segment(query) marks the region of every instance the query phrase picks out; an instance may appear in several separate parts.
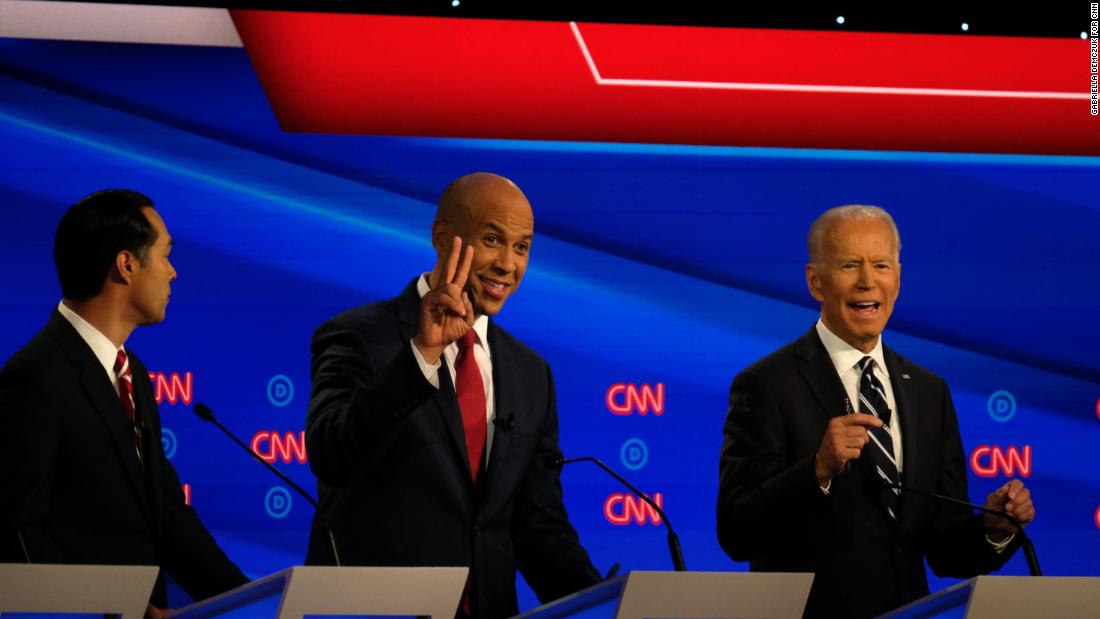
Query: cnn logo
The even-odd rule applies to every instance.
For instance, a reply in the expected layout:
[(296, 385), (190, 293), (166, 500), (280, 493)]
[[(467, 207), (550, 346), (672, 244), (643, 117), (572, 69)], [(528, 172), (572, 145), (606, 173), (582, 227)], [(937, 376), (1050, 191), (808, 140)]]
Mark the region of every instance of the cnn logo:
[[(609, 496), (604, 502), (604, 515), (607, 521), (618, 526), (624, 526), (633, 523), (643, 526), (647, 522), (656, 525), (661, 523), (661, 517), (654, 508), (633, 494), (616, 493)], [(664, 505), (662, 493), (654, 493), (651, 498), (663, 511)]]
[(307, 462), (304, 431), (296, 433), (288, 432), (282, 434), (272, 431), (259, 431), (252, 437), (251, 450), (266, 462), (273, 463), (277, 460), (287, 463), (294, 461), (303, 464)]
[(1030, 476), (1032, 465), (1032, 452), (1030, 444), (1018, 449), (1014, 446), (1003, 448), (996, 446), (983, 445), (978, 447), (971, 453), (970, 462), (972, 472), (981, 477), (994, 477), (1001, 475), (1008, 477), (1020, 476), (1025, 478)]
[(635, 413), (645, 415), (651, 411), (658, 416), (663, 414), (665, 407), (665, 384), (657, 383), (655, 387), (645, 383), (639, 387), (632, 383), (620, 383), (613, 384), (608, 390), (605, 399), (607, 407), (614, 415), (628, 415)]
[(180, 401), (186, 405), (191, 405), (193, 398), (193, 376), (191, 372), (187, 372), (181, 377), (179, 373), (173, 372), (169, 374), (162, 372), (155, 372), (149, 371), (148, 376), (154, 388), (155, 400), (160, 405), (166, 400), (173, 405)]

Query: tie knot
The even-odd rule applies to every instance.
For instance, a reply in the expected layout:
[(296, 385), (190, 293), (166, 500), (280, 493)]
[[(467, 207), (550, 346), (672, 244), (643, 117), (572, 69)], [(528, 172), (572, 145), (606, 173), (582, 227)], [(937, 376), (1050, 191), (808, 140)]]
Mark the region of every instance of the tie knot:
[(865, 372), (873, 366), (874, 362), (873, 358), (870, 356), (865, 356), (859, 361), (859, 365), (861, 372)]
[(124, 350), (120, 349), (117, 353), (114, 368), (114, 372), (116, 376), (125, 374), (128, 370), (128, 361), (127, 356)]
[(476, 333), (474, 329), (470, 327), (460, 340), (460, 345), (462, 349), (471, 349), (474, 345), (476, 341)]

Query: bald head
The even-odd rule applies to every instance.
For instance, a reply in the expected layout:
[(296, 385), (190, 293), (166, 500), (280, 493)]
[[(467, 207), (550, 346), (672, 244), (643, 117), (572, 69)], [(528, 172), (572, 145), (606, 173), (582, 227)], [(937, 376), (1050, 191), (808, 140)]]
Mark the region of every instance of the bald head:
[(489, 207), (502, 207), (512, 210), (521, 210), (533, 221), (533, 215), (527, 198), (515, 183), (502, 176), (486, 172), (477, 172), (460, 177), (448, 185), (441, 196), (437, 207), (436, 222), (443, 221), (453, 226), (460, 225), (476, 217), (479, 212)]
[(523, 192), (510, 179), (491, 173), (479, 172), (463, 176), (451, 183), (444, 191), (439, 201), (432, 233), (432, 241), (437, 253), (436, 273), (445, 264), (455, 236), (461, 237), (464, 247), (473, 247), (474, 253), (470, 276), (466, 288), (476, 313), (494, 315), (518, 285), (525, 271), (533, 235), (534, 224), (531, 206)]

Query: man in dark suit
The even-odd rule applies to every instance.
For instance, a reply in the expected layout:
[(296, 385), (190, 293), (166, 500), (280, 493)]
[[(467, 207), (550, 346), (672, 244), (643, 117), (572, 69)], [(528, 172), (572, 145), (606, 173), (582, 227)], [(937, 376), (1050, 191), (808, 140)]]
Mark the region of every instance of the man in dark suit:
[[(928, 594), (924, 558), (937, 575), (963, 578), (986, 573), (1001, 567), (1015, 550), (1014, 528), (1009, 522), (890, 489), (891, 483), (968, 500), (966, 466), (955, 412), (945, 381), (882, 345), (882, 334), (900, 289), (900, 239), (891, 216), (877, 207), (854, 205), (828, 210), (811, 226), (806, 274), (809, 290), (822, 307), (820, 320), (806, 334), (743, 370), (733, 381), (721, 457), (717, 515), (719, 542), (733, 560), (749, 562), (752, 571), (815, 573), (805, 616), (872, 617)], [(987, 497), (986, 507), (1005, 510), (1024, 525), (1035, 517), (1028, 490), (1014, 479)]]
[[(3, 509), (4, 562), (140, 565), (157, 565), (168, 571), (190, 595), (199, 600), (248, 582), (246, 578), (224, 554), (184, 498), (177, 475), (162, 451), (160, 419), (146, 368), (124, 344), (134, 328), (163, 321), (175, 270), (168, 259), (173, 241), (148, 197), (129, 190), (107, 190), (88, 196), (68, 209), (56, 230), (54, 256), (63, 297), (44, 329), (0, 369), (0, 497)], [(147, 616), (160, 617), (167, 602), (162, 577), (158, 578)]]
[[(533, 237), (533, 215), (528, 201), (516, 185), (501, 176), (478, 172), (456, 180), (443, 192), (431, 233), (437, 258), (433, 271), (415, 278), (397, 298), (349, 310), (320, 326), (312, 343), (312, 392), (305, 435), (310, 464), (318, 479), (322, 509), (333, 529), (343, 564), (393, 566), (470, 566), (471, 574), (459, 613), (492, 619), (516, 614), (515, 571), (519, 570), (544, 603), (594, 584), (600, 580), (567, 517), (558, 472), (548, 463), (560, 456), (554, 386), (547, 362), (491, 321), (524, 276)], [(321, 520), (316, 518), (307, 563), (328, 565), (333, 561)]]

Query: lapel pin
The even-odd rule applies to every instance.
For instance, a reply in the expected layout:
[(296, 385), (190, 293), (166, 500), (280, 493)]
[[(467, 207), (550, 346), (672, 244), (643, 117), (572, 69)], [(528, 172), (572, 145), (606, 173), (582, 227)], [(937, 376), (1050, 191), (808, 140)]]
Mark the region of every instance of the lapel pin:
[(909, 374), (904, 373), (901, 375), (904, 380), (911, 380), (911, 378)]

